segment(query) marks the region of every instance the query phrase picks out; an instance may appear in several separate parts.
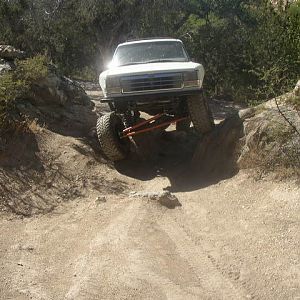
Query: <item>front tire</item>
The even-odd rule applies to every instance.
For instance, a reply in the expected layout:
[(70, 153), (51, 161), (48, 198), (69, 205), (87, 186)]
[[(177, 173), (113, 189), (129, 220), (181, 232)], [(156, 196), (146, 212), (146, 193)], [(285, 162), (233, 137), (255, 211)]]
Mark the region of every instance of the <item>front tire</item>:
[(129, 138), (125, 138), (121, 139), (120, 134), (125, 128), (125, 127), (120, 117), (113, 112), (103, 116), (98, 119), (97, 124), (97, 133), (100, 146), (104, 154), (112, 161), (119, 161), (125, 159), (128, 155), (130, 151), (130, 142)]
[(207, 102), (203, 95), (204, 94), (198, 94), (200, 95), (191, 96), (187, 99), (188, 107), (190, 116), (196, 132), (203, 135), (213, 130), (214, 126), (215, 126), (213, 117), (211, 111)]

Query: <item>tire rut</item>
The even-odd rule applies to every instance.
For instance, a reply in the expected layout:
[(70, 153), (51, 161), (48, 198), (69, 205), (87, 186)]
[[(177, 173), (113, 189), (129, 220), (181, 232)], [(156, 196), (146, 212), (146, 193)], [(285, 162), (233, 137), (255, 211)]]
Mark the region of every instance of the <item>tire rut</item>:
[[(165, 233), (160, 227), (157, 220), (163, 216), (162, 210), (151, 203), (147, 203), (143, 212), (136, 219), (131, 230), (131, 236), (133, 244), (138, 245), (139, 248), (144, 250), (137, 255), (132, 255), (132, 258), (128, 267), (131, 274), (133, 274), (132, 280), (137, 278), (146, 282), (151, 286), (151, 290), (159, 291), (157, 298), (150, 298), (152, 299), (156, 299), (160, 296), (164, 299), (180, 300), (185, 299), (195, 300), (199, 299), (199, 295), (201, 295), (201, 299), (209, 299), (201, 286), (186, 283), (185, 285), (181, 284), (169, 275), (168, 277), (165, 273), (163, 262), (167, 257), (174, 257), (174, 266), (178, 265), (178, 258), (176, 261), (176, 253), (172, 253), (172, 249), (168, 248), (168, 242), (162, 237), (156, 237), (155, 242), (148, 236), (149, 230), (153, 231), (160, 236)], [(156, 247), (159, 247), (163, 249), (163, 253), (157, 252)], [(155, 267), (156, 263), (160, 265), (160, 268)], [(173, 273), (177, 272), (169, 269), (167, 270)]]
[(191, 267), (198, 276), (202, 286), (208, 291), (212, 299), (247, 299), (245, 292), (234, 286), (232, 282), (221, 273), (213, 264), (210, 259), (200, 247), (195, 245), (182, 228), (170, 217), (166, 215), (159, 223), (176, 246), (177, 249), (181, 256), (185, 258)]
[[(110, 252), (116, 249), (116, 244), (126, 240), (129, 229), (136, 215), (139, 211), (141, 204), (136, 201), (131, 203), (125, 210), (123, 213), (111, 221), (109, 225), (96, 236), (90, 243), (89, 248), (89, 252), (84, 254), (77, 259), (75, 270), (76, 276), (71, 286), (65, 296), (65, 299), (99, 299), (99, 288), (101, 288), (101, 279), (105, 278), (105, 274), (103, 272), (106, 264), (111, 262)], [(108, 253), (108, 255), (104, 254)]]

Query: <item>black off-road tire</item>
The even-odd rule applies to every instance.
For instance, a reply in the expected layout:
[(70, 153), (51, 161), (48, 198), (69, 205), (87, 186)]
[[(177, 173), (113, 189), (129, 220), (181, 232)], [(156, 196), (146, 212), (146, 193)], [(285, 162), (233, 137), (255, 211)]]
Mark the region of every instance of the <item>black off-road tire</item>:
[(125, 159), (128, 155), (130, 151), (130, 142), (129, 138), (121, 139), (119, 134), (125, 129), (125, 127), (120, 117), (113, 112), (100, 117), (97, 121), (97, 133), (100, 146), (104, 154), (112, 161), (119, 161)]
[(190, 96), (187, 100), (189, 111), (190, 116), (196, 132), (203, 135), (213, 130), (214, 126), (215, 126), (213, 117), (211, 111), (207, 102), (202, 93), (198, 95)]
[(191, 119), (189, 118), (187, 119), (176, 123), (176, 131), (185, 131), (185, 132), (189, 130), (191, 123)]

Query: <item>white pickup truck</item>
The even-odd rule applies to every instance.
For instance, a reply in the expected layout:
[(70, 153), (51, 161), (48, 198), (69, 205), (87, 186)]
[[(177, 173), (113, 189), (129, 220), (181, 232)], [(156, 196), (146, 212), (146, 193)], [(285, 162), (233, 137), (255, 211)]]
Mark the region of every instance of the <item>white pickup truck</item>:
[[(163, 38), (156, 39), (146, 39), (122, 43), (117, 48), (108, 69), (100, 74), (99, 82), (104, 96), (101, 101), (109, 104), (112, 112), (99, 118), (97, 124), (97, 133), (102, 150), (109, 159), (116, 161), (126, 158), (130, 150), (130, 137), (148, 131), (167, 126), (176, 122), (176, 130), (187, 130), (192, 122), (196, 131), (200, 134), (204, 134), (212, 130), (214, 123), (209, 107), (202, 93), (202, 87), (204, 76), (204, 69), (202, 65), (191, 61), (181, 41), (177, 39)], [(140, 111), (155, 116), (146, 121), (140, 121)]]

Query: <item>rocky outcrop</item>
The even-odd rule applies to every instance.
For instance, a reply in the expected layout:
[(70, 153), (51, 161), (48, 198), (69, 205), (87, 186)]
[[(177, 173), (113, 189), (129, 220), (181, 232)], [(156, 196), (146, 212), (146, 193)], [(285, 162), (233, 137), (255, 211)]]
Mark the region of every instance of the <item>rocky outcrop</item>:
[(59, 133), (75, 136), (79, 136), (89, 134), (91, 128), (95, 126), (97, 117), (94, 111), (94, 104), (86, 94), (84, 90), (74, 81), (65, 77), (59, 76), (54, 73), (50, 73), (47, 77), (36, 82), (32, 87), (30, 94), (24, 99), (18, 100), (17, 107), (21, 114), (28, 116), (32, 119), (37, 119), (40, 124), (44, 124), (50, 129)]
[(239, 142), (243, 135), (243, 120), (237, 114), (229, 117), (215, 127), (213, 131), (205, 135), (199, 142), (196, 147), (192, 160), (191, 167), (197, 175), (197, 177), (204, 181), (218, 181), (232, 176), (239, 171), (237, 163), (239, 152)]
[(0, 75), (7, 71), (10, 71), (15, 67), (14, 62), (15, 59), (19, 59), (24, 57), (25, 53), (19, 50), (18, 50), (11, 46), (7, 45), (0, 45)]
[(300, 97), (300, 80), (299, 80), (296, 85), (293, 92), (296, 97)]
[(300, 175), (300, 118), (299, 113), (282, 99), (278, 100), (273, 99), (257, 107), (255, 115), (244, 123), (244, 136), (242, 140), (243, 145), (238, 162), (239, 168), (246, 168), (261, 167), (267, 171), (276, 171), (276, 169), (288, 169), (293, 170)]
[[(82, 87), (76, 82), (59, 74), (54, 66), (52, 65), (48, 67), (48, 74), (43, 78), (38, 79), (31, 84), (30, 91), (25, 95), (16, 101), (17, 114), (24, 116), (30, 119), (35, 119), (40, 124), (56, 132), (76, 136), (80, 136), (88, 134), (91, 128), (95, 126), (97, 114), (93, 111), (95, 105), (87, 95)], [(11, 46), (5, 45), (0, 45), (0, 75), (6, 72), (14, 70), (15, 66), (14, 60), (24, 58), (24, 52), (18, 50)]]
[(52, 72), (49, 72), (48, 76), (34, 83), (32, 87), (31, 95), (31, 99), (36, 106), (53, 105), (58, 105), (64, 107), (66, 107), (71, 104), (74, 105), (80, 105), (87, 106), (91, 105), (90, 99), (80, 85), (74, 81), (66, 77), (60, 76)]
[(277, 99), (273, 99), (265, 103), (254, 108), (243, 110), (238, 113), (226, 119), (215, 127), (213, 131), (202, 138), (196, 147), (191, 166), (197, 176), (205, 180), (218, 180), (230, 177), (242, 169), (256, 169), (262, 172), (274, 172), (283, 177), (300, 176), (300, 117), (299, 112), (291, 105), (286, 102), (287, 96), (285, 95)]

